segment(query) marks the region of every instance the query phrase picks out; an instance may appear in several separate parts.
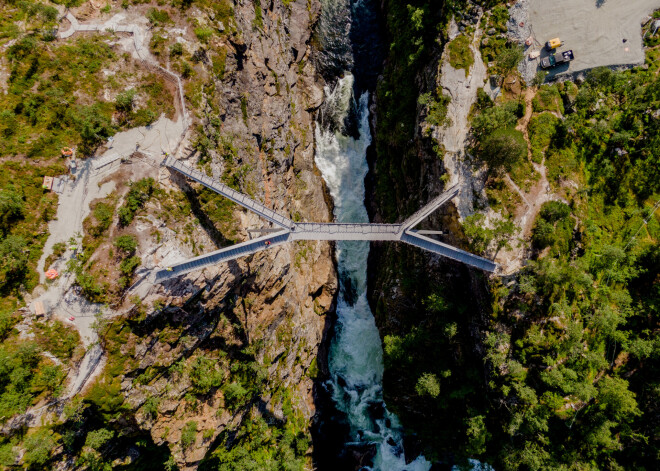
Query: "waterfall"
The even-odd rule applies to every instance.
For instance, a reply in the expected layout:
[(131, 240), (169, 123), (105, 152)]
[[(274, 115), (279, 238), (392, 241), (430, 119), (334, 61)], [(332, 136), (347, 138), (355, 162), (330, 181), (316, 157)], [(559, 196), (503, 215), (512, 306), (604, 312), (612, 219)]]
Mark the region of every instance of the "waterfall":
[[(347, 415), (352, 442), (356, 444), (376, 444), (376, 455), (371, 469), (382, 471), (428, 471), (431, 464), (422, 456), (406, 465), (402, 442), (402, 431), (396, 416), (388, 411), (384, 403), (382, 394), (383, 354), (380, 336), (367, 300), (366, 292), (367, 262), (369, 243), (360, 241), (339, 241), (336, 249), (340, 284), (340, 292), (337, 303), (337, 320), (328, 360), (331, 379), (328, 385), (337, 409)], [(325, 88), (326, 104), (315, 129), (316, 147), (315, 159), (334, 201), (334, 217), (339, 222), (369, 222), (364, 202), (365, 191), (364, 179), (368, 171), (366, 152), (371, 140), (369, 125), (368, 92), (363, 92), (356, 101), (354, 94), (354, 76), (348, 71), (334, 86)], [(349, 135), (342, 125), (353, 112), (356, 117), (358, 136)]]

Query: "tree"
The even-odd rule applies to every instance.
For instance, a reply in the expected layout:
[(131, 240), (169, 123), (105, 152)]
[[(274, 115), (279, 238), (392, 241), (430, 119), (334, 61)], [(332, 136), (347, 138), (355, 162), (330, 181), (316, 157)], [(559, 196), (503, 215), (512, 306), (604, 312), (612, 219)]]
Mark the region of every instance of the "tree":
[(13, 186), (0, 190), (0, 229), (4, 232), (8, 231), (9, 227), (13, 221), (23, 217), (25, 208), (23, 199)]
[(541, 70), (537, 72), (533, 80), (532, 81), (532, 86), (539, 87), (544, 83), (547, 73), (547, 72)]
[(493, 169), (497, 171), (504, 169), (509, 170), (518, 162), (527, 157), (527, 146), (522, 132), (514, 129), (498, 129), (481, 141), (479, 148), (479, 154), (484, 161)]
[(618, 378), (606, 376), (599, 381), (598, 386), (599, 391), (597, 398), (601, 409), (605, 409), (610, 413), (612, 417), (619, 421), (629, 421), (635, 416), (640, 414), (635, 398), (635, 394), (628, 389), (628, 381)]
[(26, 451), (22, 461), (29, 467), (27, 468), (41, 469), (45, 469), (44, 466), (50, 458), (51, 451), (55, 448), (56, 444), (55, 438), (53, 436), (53, 432), (47, 429), (41, 429), (27, 437), (24, 443)]
[(517, 107), (517, 102), (511, 101), (499, 106), (491, 106), (486, 108), (474, 117), (472, 124), (474, 133), (479, 139), (489, 135), (495, 131), (502, 128), (514, 128), (518, 119), (515, 112)]
[(19, 280), (27, 269), (28, 263), (28, 255), (26, 251), (26, 242), (21, 236), (10, 235), (0, 243), (0, 280), (9, 281), (14, 281)]
[(195, 393), (200, 394), (207, 394), (212, 388), (221, 386), (224, 379), (224, 375), (223, 371), (217, 369), (217, 360), (215, 361), (204, 356), (197, 356), (192, 364), (192, 368), (189, 374)]
[(503, 78), (517, 68), (518, 64), (522, 60), (524, 56), (522, 48), (516, 44), (503, 49), (496, 58), (496, 64), (503, 76)]
[(109, 430), (102, 428), (101, 429), (90, 431), (87, 435), (85, 443), (85, 446), (92, 448), (96, 450), (100, 450), (104, 444), (113, 438), (115, 434), (114, 431)]
[(467, 421), (467, 430), (466, 432), (468, 440), (467, 452), (471, 456), (480, 455), (486, 451), (486, 443), (490, 437), (485, 424), (485, 416), (479, 415), (480, 416), (470, 417)]
[(421, 396), (429, 396), (435, 399), (440, 393), (440, 384), (438, 379), (436, 375), (431, 373), (424, 373), (418, 380), (415, 389), (417, 393)]

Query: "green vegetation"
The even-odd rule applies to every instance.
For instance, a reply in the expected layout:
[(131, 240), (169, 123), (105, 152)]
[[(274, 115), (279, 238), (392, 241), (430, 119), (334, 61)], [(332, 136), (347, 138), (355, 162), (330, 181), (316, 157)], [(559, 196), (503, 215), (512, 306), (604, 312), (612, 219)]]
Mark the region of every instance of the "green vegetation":
[(511, 171), (521, 163), (527, 161), (527, 146), (523, 134), (515, 128), (517, 121), (524, 113), (524, 105), (515, 101), (509, 101), (497, 107), (487, 103), (473, 119), (473, 130), (477, 140), (476, 151), (480, 158), (489, 164), (490, 168), (495, 171)]
[(450, 124), (447, 115), (447, 107), (451, 99), (449, 96), (439, 93), (439, 96), (436, 98), (431, 95), (431, 93), (427, 93), (419, 96), (418, 101), (419, 104), (427, 106), (428, 112), (427, 110), (426, 122), (434, 126), (445, 126)]
[(570, 209), (566, 204), (555, 201), (544, 203), (536, 219), (532, 235), (532, 243), (538, 249), (543, 249), (550, 246), (553, 250), (553, 254), (567, 253), (571, 248), (569, 244), (572, 237), (572, 232), (575, 221), (570, 215)]
[(207, 471), (219, 469), (230, 471), (241, 471), (247, 469), (283, 469), (299, 471), (306, 469), (305, 455), (310, 445), (310, 441), (306, 429), (305, 419), (293, 413), (289, 395), (284, 395), (283, 410), (287, 419), (281, 422), (268, 423), (256, 409), (252, 409), (235, 432), (224, 431), (220, 434), (221, 444), (201, 466), (200, 470)]
[(559, 85), (544, 85), (538, 90), (537, 94), (533, 100), (533, 108), (534, 112), (548, 111), (563, 114), (564, 112), (563, 102), (559, 92)]
[(527, 146), (522, 132), (515, 129), (507, 128), (502, 129), (497, 129), (482, 139), (480, 143), (479, 154), (482, 159), (489, 164), (490, 168), (497, 170), (502, 169), (511, 170), (513, 166), (527, 158)]
[(134, 236), (126, 234), (118, 237), (114, 240), (114, 244), (117, 249), (126, 255), (132, 255), (137, 248), (138, 244), (137, 240)]
[(40, 348), (53, 354), (60, 360), (64, 362), (71, 360), (76, 361), (80, 359), (84, 352), (78, 331), (72, 326), (66, 325), (60, 321), (56, 320), (52, 320), (47, 322), (35, 322), (33, 325), (33, 331), (35, 334), (35, 341)]
[(504, 5), (497, 5), (484, 15), (482, 22), (482, 29), (486, 34), (481, 41), (480, 50), (483, 61), (487, 64), (495, 61), (496, 59), (506, 47), (507, 43), (506, 37), (500, 37), (507, 33), (507, 22), (509, 18), (508, 6)]
[(130, 183), (130, 189), (126, 197), (124, 204), (120, 207), (118, 212), (120, 225), (125, 226), (130, 225), (136, 213), (149, 199), (152, 195), (154, 190), (154, 182), (153, 178), (144, 178), (138, 181)]
[(452, 67), (456, 69), (464, 69), (467, 78), (470, 69), (474, 62), (474, 55), (470, 47), (470, 37), (462, 33), (447, 45), (449, 53), (449, 62)]
[[(400, 85), (416, 83), (417, 74), (437, 51), (437, 40), (453, 9), (458, 9), (463, 2), (443, 2), (438, 5), (428, 0), (418, 0), (403, 3), (392, 0), (384, 2), (386, 37), (388, 52), (388, 66), (383, 72), (383, 78), (378, 83), (376, 93), (379, 106), (379, 116), (375, 139), (378, 158), (375, 163), (375, 197), (386, 221), (394, 222), (408, 208), (397, 208), (397, 203), (404, 200), (410, 190), (403, 175), (415, 180), (420, 169), (414, 165), (416, 149), (409, 145), (414, 136), (418, 110), (418, 101), (425, 102), (426, 98), (420, 98), (417, 87)], [(439, 113), (434, 112), (434, 106), (429, 106), (429, 116), (438, 116), (438, 122), (444, 122), (446, 100), (441, 92), (436, 91), (431, 95), (438, 104), (435, 108)]]
[(15, 414), (24, 412), (29, 406), (34, 404), (41, 398), (57, 397), (61, 393), (64, 379), (66, 375), (62, 367), (54, 364), (40, 355), (40, 348), (34, 343), (11, 338), (4, 341), (0, 347), (0, 422), (4, 422)]
[(158, 26), (170, 23), (173, 23), (167, 11), (165, 10), (161, 10), (154, 8), (150, 8), (148, 11), (146, 16), (150, 23), (155, 26)]
[(545, 151), (550, 144), (554, 136), (556, 128), (560, 121), (557, 117), (550, 113), (545, 112), (531, 118), (528, 127), (530, 141), (532, 154), (532, 160), (537, 163), (541, 163), (543, 159)]
[[(483, 318), (467, 315), (474, 307), (469, 300), (461, 299), (449, 281), (438, 287), (412, 286), (420, 279), (412, 276), (424, 267), (412, 268), (400, 285), (408, 300), (415, 295), (415, 309), (406, 308), (406, 320), (389, 321), (385, 337), (385, 393), (389, 405), (425, 447), (425, 456), (446, 461), (451, 454), (459, 465), (471, 456), (501, 469), (654, 469), (660, 447), (654, 418), (658, 412), (660, 344), (657, 339), (660, 216), (655, 205), (660, 199), (658, 120), (649, 118), (660, 105), (660, 81), (651, 68), (614, 73), (607, 69), (592, 70), (580, 87), (570, 82), (542, 86), (533, 102), (533, 114), (528, 127), (532, 157), (539, 164), (545, 158), (551, 187), (560, 201), (549, 201), (541, 207), (529, 239), (531, 259), (511, 284), (504, 286), (497, 277), (489, 280), (488, 300), (479, 303)], [(500, 170), (489, 175), (488, 201), (509, 215), (522, 201), (508, 201), (499, 174), (507, 170), (517, 183), (531, 168), (523, 135), (514, 129), (525, 108), (513, 99), (495, 104), (480, 98), (473, 117), (475, 156)], [(466, 219), (463, 228), (474, 252), (508, 243), (514, 225), (504, 218), (499, 228), (487, 224), (479, 213)], [(468, 351), (485, 351), (485, 359)], [(397, 274), (406, 265), (398, 258)]]
[(496, 65), (496, 70), (504, 77), (515, 71), (518, 65), (523, 60), (523, 51), (521, 47), (517, 45), (509, 45), (502, 49), (497, 55), (495, 59)]
[(263, 22), (263, 13), (260, 0), (253, 0), (255, 15), (253, 22), (253, 28), (256, 30), (263, 30), (264, 27)]
[(197, 435), (197, 423), (194, 421), (188, 421), (182, 431), (181, 436), (181, 447), (185, 449), (191, 446), (195, 442)]

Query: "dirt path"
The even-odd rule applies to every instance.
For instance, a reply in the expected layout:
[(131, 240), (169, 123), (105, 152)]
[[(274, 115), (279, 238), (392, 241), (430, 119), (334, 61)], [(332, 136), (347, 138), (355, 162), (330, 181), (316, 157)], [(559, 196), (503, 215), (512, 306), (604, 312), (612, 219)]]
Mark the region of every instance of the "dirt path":
[[(532, 101), (536, 93), (536, 88), (528, 88), (525, 92), (525, 99), (526, 107), (525, 114), (515, 128), (523, 133), (528, 149), (528, 157), (536, 172), (540, 173), (540, 178), (528, 192), (523, 192), (507, 173), (505, 180), (510, 188), (518, 194), (525, 203), (526, 209), (515, 216), (514, 221), (519, 230), (518, 237), (523, 240), (529, 240), (536, 217), (542, 205), (549, 200), (563, 200), (552, 193), (547, 177), (547, 170), (545, 166), (545, 156), (540, 164), (531, 161), (531, 145), (528, 132), (528, 125), (533, 113)], [(525, 257), (525, 243), (517, 247), (512, 245), (511, 249), (504, 249), (499, 252), (494, 260), (501, 265), (502, 274), (506, 275), (514, 273), (522, 268)]]

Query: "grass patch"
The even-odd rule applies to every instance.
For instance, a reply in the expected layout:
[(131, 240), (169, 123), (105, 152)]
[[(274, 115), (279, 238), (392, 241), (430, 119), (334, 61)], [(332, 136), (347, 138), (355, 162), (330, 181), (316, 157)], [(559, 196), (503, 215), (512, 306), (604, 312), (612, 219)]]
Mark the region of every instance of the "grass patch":
[(544, 111), (548, 111), (563, 114), (564, 110), (563, 102), (556, 83), (552, 85), (543, 85), (538, 91), (532, 102), (533, 107), (533, 111), (539, 113)]
[(528, 126), (529, 137), (532, 151), (532, 160), (537, 163), (541, 163), (544, 154), (554, 136), (556, 127), (560, 120), (552, 114), (547, 112), (545, 112), (539, 115), (533, 116), (530, 120)]
[(474, 62), (474, 56), (470, 46), (471, 42), (469, 37), (465, 34), (461, 34), (448, 44), (449, 58), (449, 62), (452, 67), (456, 69), (465, 69), (465, 76), (467, 77), (470, 69)]

